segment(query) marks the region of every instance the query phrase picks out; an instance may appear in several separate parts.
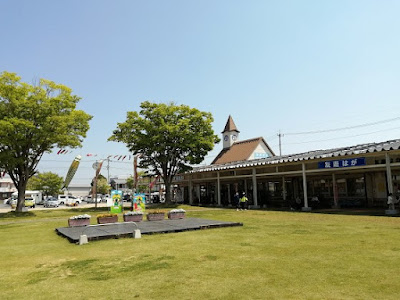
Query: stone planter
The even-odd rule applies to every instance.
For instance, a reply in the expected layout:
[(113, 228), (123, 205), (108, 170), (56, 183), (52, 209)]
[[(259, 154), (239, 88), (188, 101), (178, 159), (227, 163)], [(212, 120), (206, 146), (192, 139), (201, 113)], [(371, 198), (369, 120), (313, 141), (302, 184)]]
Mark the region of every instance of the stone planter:
[(176, 219), (181, 219), (185, 218), (185, 213), (183, 212), (178, 212), (176, 213), (168, 213), (168, 218), (173, 220)]
[(123, 215), (123, 218), (124, 222), (141, 222), (143, 219), (143, 215), (139, 214), (140, 215)]
[(147, 220), (150, 221), (155, 221), (164, 220), (165, 214), (163, 213), (151, 213), (147, 214)]
[(69, 227), (71, 227), (86, 226), (90, 225), (90, 219), (88, 218), (84, 219), (68, 219), (68, 223)]
[(113, 223), (117, 223), (118, 221), (118, 215), (114, 215), (116, 216), (106, 217), (101, 217), (97, 218), (98, 225), (99, 224), (104, 224)]

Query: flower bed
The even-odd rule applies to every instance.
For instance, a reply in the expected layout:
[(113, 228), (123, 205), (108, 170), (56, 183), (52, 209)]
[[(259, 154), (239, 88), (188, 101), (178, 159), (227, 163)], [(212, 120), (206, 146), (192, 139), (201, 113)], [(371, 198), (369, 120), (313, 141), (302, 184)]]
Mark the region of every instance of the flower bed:
[(81, 215), (70, 217), (68, 220), (68, 225), (69, 227), (86, 226), (90, 225), (90, 215), (84, 214), (86, 215)]
[(186, 211), (182, 209), (174, 209), (168, 212), (168, 218), (171, 219), (181, 219), (185, 218), (185, 215)]
[(124, 222), (141, 222), (143, 219), (143, 212), (128, 212), (123, 215)]
[(99, 215), (97, 216), (97, 220), (98, 224), (103, 224), (114, 223), (118, 222), (118, 215), (116, 214), (102, 214), (104, 215)]
[(160, 211), (155, 212), (149, 213), (147, 215), (147, 220), (150, 221), (156, 221), (163, 220), (165, 217), (165, 213)]

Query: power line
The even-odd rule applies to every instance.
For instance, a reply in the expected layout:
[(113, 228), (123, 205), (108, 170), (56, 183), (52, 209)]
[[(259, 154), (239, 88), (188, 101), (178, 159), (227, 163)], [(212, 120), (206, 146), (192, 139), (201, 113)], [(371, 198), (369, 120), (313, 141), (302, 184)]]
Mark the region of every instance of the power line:
[(359, 124), (361, 125), (350, 126), (339, 128), (323, 130), (309, 131), (305, 132), (285, 133), (287, 135), (301, 135), (314, 134), (321, 133), (338, 131), (364, 127), (380, 124), (386, 123), (398, 120), (400, 120), (400, 117), (395, 117), (397, 118), (388, 119), (380, 121), (369, 123)]
[[(368, 135), (391, 130), (400, 129), (400, 127), (396, 127), (394, 128), (390, 128), (382, 130), (372, 132), (361, 134), (354, 135), (343, 137), (334, 138), (321, 140), (316, 140), (303, 142), (287, 143), (285, 144), (288, 145), (303, 144), (321, 142), (330, 141), (334, 140), (350, 138), (355, 137), (361, 136)], [(273, 145), (276, 146), (278, 145)]]

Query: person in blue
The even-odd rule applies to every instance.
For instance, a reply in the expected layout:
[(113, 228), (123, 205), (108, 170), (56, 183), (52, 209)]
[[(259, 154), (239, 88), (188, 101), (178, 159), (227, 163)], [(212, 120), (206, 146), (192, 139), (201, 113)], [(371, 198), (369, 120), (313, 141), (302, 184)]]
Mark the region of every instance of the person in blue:
[(234, 195), (233, 200), (233, 204), (236, 208), (238, 212), (240, 208), (240, 201), (239, 203), (240, 199), (239, 194), (237, 191)]

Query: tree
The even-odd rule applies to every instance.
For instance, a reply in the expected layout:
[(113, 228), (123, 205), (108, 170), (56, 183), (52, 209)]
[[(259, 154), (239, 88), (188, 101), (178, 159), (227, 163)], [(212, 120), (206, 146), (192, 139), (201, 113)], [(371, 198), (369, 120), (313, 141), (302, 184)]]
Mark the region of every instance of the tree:
[(65, 86), (42, 78), (37, 85), (31, 85), (23, 82), (15, 73), (3, 72), (0, 77), (0, 167), (6, 170), (18, 190), (18, 196), (17, 211), (22, 211), (27, 183), (29, 179), (35, 174), (37, 166), (44, 153), (50, 153), (55, 147), (62, 148), (68, 147), (73, 148), (79, 147), (89, 128), (89, 121), (92, 117), (83, 111), (75, 109), (80, 98), (72, 93), (71, 89)]
[(125, 143), (133, 154), (140, 156), (139, 167), (148, 169), (156, 175), (160, 175), (164, 182), (166, 189), (166, 203), (171, 203), (171, 184), (173, 179), (176, 174), (191, 169), (190, 164), (199, 164), (204, 158), (207, 153), (213, 148), (214, 144), (219, 142), (219, 138), (215, 135), (211, 125), (213, 121), (211, 113), (203, 112), (185, 105), (175, 105), (174, 103), (164, 104), (165, 103), (157, 104), (146, 101), (142, 103), (140, 112), (133, 111), (127, 113), (127, 120), (123, 123), (118, 123), (117, 128), (109, 139), (111, 141), (116, 141)]
[(59, 193), (62, 187), (63, 183), (63, 177), (51, 172), (46, 172), (42, 173), (38, 173), (30, 178), (28, 181), (27, 185), (27, 189), (34, 190), (38, 190), (42, 191), (45, 195), (55, 195)]
[(97, 193), (103, 194), (109, 194), (111, 187), (108, 183), (106, 178), (100, 174), (98, 177), (97, 182)]

